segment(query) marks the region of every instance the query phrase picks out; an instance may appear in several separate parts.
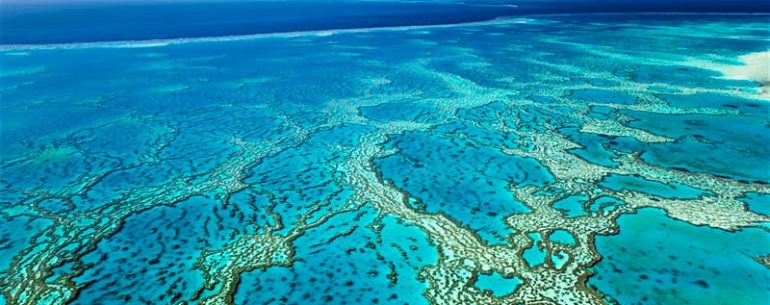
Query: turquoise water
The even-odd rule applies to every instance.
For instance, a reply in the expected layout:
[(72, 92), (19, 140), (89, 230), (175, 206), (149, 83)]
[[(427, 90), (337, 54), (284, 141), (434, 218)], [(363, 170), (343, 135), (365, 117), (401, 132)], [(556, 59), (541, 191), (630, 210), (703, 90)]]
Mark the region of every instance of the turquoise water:
[(746, 193), (745, 198), (741, 200), (745, 202), (749, 209), (757, 213), (766, 215), (770, 215), (770, 194), (750, 193)]
[[(652, 209), (642, 209), (637, 214), (620, 217), (618, 221), (621, 231), (619, 235), (597, 238), (596, 245), (598, 251), (603, 254), (603, 260), (594, 267), (597, 276), (589, 280), (589, 284), (609, 293), (621, 304), (761, 304), (766, 302), (770, 289), (766, 284), (770, 281), (770, 270), (755, 260), (755, 256), (766, 255), (766, 245), (770, 244), (770, 235), (762, 229), (748, 229), (733, 233), (711, 228), (699, 227), (669, 218), (663, 211)], [(643, 287), (657, 287), (647, 290)]]
[(475, 286), (479, 288), (479, 289), (491, 291), (493, 296), (500, 297), (511, 293), (521, 284), (521, 280), (515, 277), (511, 278), (506, 278), (498, 273), (488, 274), (480, 274), (475, 282)]
[(565, 230), (555, 230), (549, 235), (549, 239), (552, 241), (559, 243), (570, 245), (575, 245), (576, 242), (574, 236), (569, 232)]
[(585, 216), (586, 212), (584, 208), (584, 204), (588, 201), (589, 197), (584, 194), (578, 194), (569, 196), (552, 203), (552, 207), (561, 211), (565, 213), (566, 216), (571, 218), (581, 216)]
[(770, 262), (767, 199), (770, 193), (769, 100), (755, 80), (723, 78), (720, 70), (741, 65), (741, 56), (770, 50), (768, 15), (563, 15), (512, 17), (467, 24), (310, 32), (222, 38), (0, 47), (0, 304), (612, 304), (758, 304), (769, 296)]
[(531, 246), (524, 250), (521, 255), (522, 257), (530, 267), (536, 267), (545, 263), (546, 257), (548, 256), (548, 252), (544, 248), (542, 237), (540, 233), (531, 233), (527, 235), (532, 241)]

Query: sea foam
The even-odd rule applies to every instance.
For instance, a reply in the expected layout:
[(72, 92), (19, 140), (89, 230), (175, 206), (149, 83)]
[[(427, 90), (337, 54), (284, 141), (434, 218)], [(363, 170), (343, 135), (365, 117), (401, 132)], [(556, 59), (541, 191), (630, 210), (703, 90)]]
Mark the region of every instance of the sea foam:
[(770, 98), (770, 50), (767, 51), (757, 52), (741, 56), (739, 58), (743, 65), (735, 65), (721, 66), (717, 69), (724, 74), (725, 78), (732, 79), (749, 79), (761, 84), (761, 95), (766, 98)]
[(690, 60), (685, 63), (686, 65), (720, 72), (725, 79), (740, 80), (751, 80), (760, 84), (759, 91), (759, 97), (767, 99), (770, 99), (770, 50), (750, 53), (737, 57), (740, 64), (721, 64), (710, 61), (698, 60)]

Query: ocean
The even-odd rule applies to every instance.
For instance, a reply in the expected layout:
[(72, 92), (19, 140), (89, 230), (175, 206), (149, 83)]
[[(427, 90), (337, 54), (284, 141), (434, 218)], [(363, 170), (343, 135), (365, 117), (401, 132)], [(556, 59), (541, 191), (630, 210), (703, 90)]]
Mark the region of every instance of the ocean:
[(86, 4), (2, 4), (0, 39), (0, 305), (11, 304), (422, 304), (617, 304), (674, 305), (761, 304), (770, 297), (770, 176), (769, 15), (761, 12), (762, 3), (747, 0), (743, 5), (692, 8), (691, 2), (605, 6), (590, 2), (548, 3), (308, 2), (274, 2)]

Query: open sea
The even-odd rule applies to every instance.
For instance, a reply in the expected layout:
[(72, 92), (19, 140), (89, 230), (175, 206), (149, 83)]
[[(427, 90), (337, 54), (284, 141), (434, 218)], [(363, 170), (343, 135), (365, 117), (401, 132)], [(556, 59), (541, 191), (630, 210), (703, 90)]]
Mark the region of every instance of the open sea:
[(476, 1), (462, 2), (276, 1), (56, 2), (11, 0), (0, 4), (0, 305), (115, 305), (130, 304), (211, 305), (314, 304), (365, 305), (761, 305), (770, 300), (770, 5), (765, 1), (617, 1)]

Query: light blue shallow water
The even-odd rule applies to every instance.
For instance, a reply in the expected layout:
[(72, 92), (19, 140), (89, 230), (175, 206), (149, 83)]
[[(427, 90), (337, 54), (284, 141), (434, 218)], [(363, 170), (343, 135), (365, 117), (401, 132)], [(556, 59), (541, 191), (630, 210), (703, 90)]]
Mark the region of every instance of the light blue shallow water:
[(515, 277), (511, 278), (506, 278), (498, 273), (494, 273), (489, 275), (483, 274), (479, 275), (477, 280), (475, 284), (479, 289), (491, 291), (494, 296), (503, 296), (512, 292), (521, 284), (521, 280)]
[(599, 237), (596, 242), (597, 250), (603, 254), (603, 260), (593, 269), (598, 275), (588, 283), (613, 296), (619, 304), (761, 304), (766, 302), (770, 289), (766, 284), (770, 281), (770, 273), (766, 267), (758, 263), (753, 256), (766, 254), (766, 245), (770, 244), (770, 234), (760, 229), (748, 229), (735, 233), (731, 233), (712, 228), (695, 226), (668, 218), (663, 211), (652, 209), (642, 209), (637, 214), (622, 216), (618, 220), (621, 230), (617, 236)]
[(483, 23), (433, 27), (321, 32), (242, 39), (7, 48), (0, 51), (0, 304), (511, 304), (549, 302), (560, 304), (760, 304), (768, 295), (769, 270), (767, 197), (770, 192), (768, 101), (753, 80), (721, 78), (719, 65), (741, 65), (740, 56), (770, 50), (767, 15), (571, 15), (505, 19)]
[(766, 194), (752, 193), (747, 193), (745, 198), (743, 200), (747, 205), (749, 209), (757, 213), (766, 215), (770, 215), (770, 195)]

